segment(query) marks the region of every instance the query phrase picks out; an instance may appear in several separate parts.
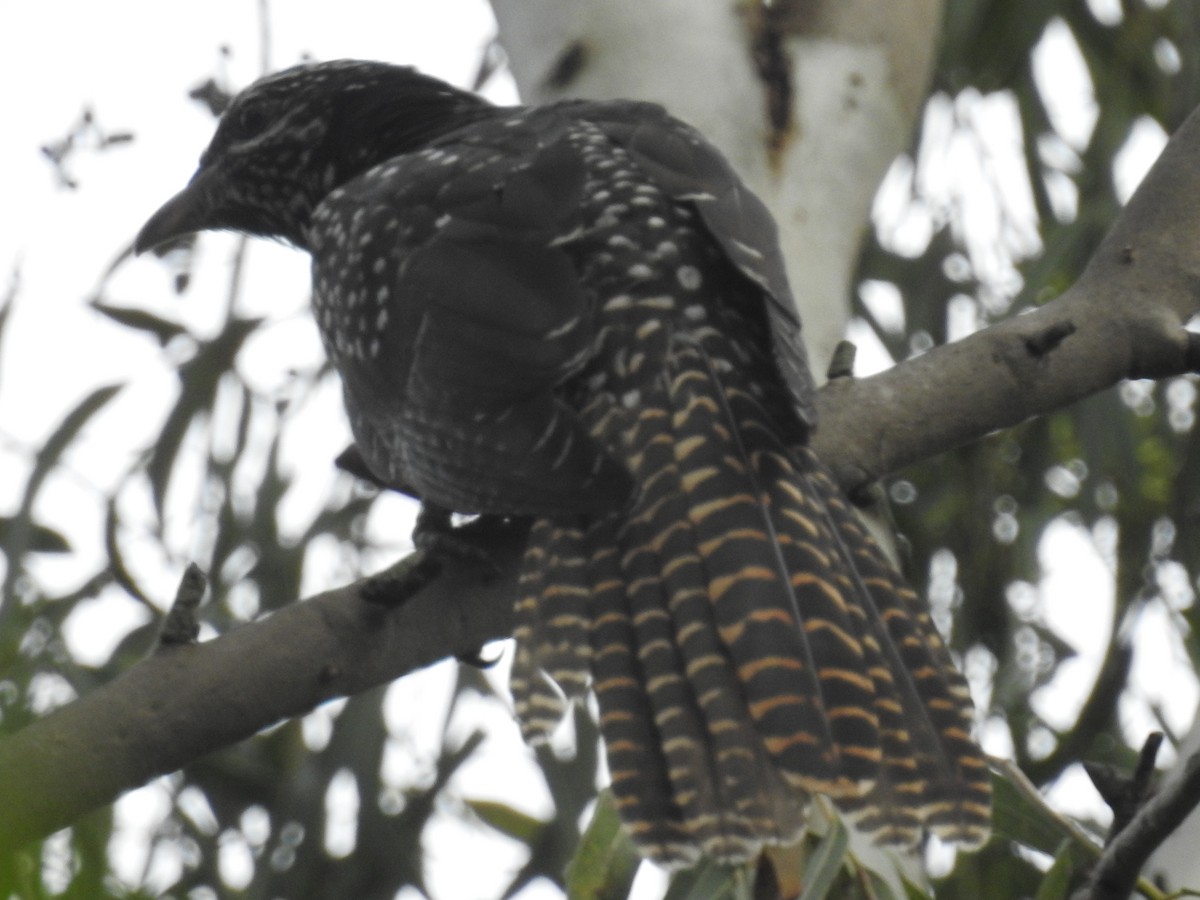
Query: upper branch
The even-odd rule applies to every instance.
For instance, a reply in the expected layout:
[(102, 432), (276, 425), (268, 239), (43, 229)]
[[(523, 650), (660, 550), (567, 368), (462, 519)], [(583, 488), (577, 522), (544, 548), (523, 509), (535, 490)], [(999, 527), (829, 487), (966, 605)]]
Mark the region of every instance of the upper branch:
[(1072, 288), (1053, 301), (865, 379), (835, 379), (817, 397), (821, 425), (813, 443), (818, 453), (833, 466), (844, 486), (852, 488), (1000, 429), (1066, 406), (1129, 378), (1160, 377), (1198, 370), (1196, 339), (1183, 326), (1200, 311), (1200, 203), (1200, 114), (1194, 111), (1172, 138)]
[(1139, 873), (1152, 853), (1187, 818), (1200, 802), (1200, 752), (1189, 757), (1182, 769), (1163, 786), (1161, 790), (1147, 801), (1120, 832), (1109, 843), (1088, 880), (1073, 896), (1073, 900), (1122, 900), (1130, 896)]

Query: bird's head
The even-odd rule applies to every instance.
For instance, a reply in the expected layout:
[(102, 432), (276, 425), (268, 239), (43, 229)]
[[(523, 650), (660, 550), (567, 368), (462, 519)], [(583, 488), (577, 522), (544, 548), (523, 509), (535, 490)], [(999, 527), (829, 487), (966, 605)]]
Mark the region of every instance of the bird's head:
[(200, 157), (200, 166), (187, 186), (152, 215), (135, 240), (135, 251), (140, 253), (172, 239), (203, 230), (228, 230), (284, 239), (301, 247), (312, 210), (330, 191), (386, 159), (420, 148), (431, 140), (486, 113), (491, 107), (478, 97), (408, 68), (377, 62), (344, 60), (295, 66), (259, 80), (236, 96), (222, 117), (212, 141)]

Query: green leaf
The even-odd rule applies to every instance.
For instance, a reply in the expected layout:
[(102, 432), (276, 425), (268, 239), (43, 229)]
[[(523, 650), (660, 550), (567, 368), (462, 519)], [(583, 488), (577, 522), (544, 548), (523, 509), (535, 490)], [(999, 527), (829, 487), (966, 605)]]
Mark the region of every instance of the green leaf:
[(187, 333), (183, 326), (143, 310), (111, 306), (96, 300), (91, 304), (96, 311), (117, 323), (131, 329), (146, 332), (153, 336), (161, 346), (165, 346), (175, 337)]
[(799, 900), (822, 900), (827, 897), (844, 865), (849, 841), (848, 831), (839, 819), (832, 817), (829, 824), (829, 828), (818, 844), (809, 860), (805, 870), (805, 885)]
[(90, 419), (111, 400), (122, 386), (115, 384), (98, 388), (83, 399), (62, 421), (36, 455), (33, 469), (26, 482), (24, 493), (18, 511), (8, 520), (5, 532), (5, 551), (9, 562), (1, 596), (11, 596), (13, 583), (23, 569), (22, 559), (34, 546), (38, 527), (31, 519), (35, 501), (47, 476), (59, 464), (61, 457)]
[[(23, 526), (29, 529), (27, 546), (29, 551), (47, 553), (65, 553), (70, 552), (71, 548), (69, 543), (63, 535), (57, 531), (42, 525), (30, 522)], [(0, 550), (9, 545), (9, 531), (14, 527), (13, 518), (6, 516), (0, 516)]]
[(1069, 840), (1062, 843), (1053, 863), (1039, 886), (1034, 900), (1064, 900), (1068, 895), (1070, 879), (1073, 869), (1072, 847), (1073, 843)]
[(619, 900), (628, 897), (640, 860), (626, 829), (622, 825), (610, 792), (606, 790), (600, 794), (592, 819), (567, 870), (566, 885), (569, 897)]
[(993, 778), (993, 828), (996, 834), (1031, 848), (1050, 854), (1056, 853), (1063, 840), (1070, 836), (1059, 822), (1021, 793), (1005, 778)]
[(932, 896), (928, 891), (914, 883), (906, 877), (901, 876), (901, 880), (905, 893), (906, 900), (932, 900)]
[(20, 284), (20, 270), (14, 267), (8, 287), (0, 301), (0, 340), (2, 340), (10, 314), (15, 305), (15, 300)]
[(197, 416), (210, 414), (215, 403), (218, 387), (223, 376), (231, 370), (236, 356), (247, 337), (258, 327), (262, 320), (234, 318), (228, 321), (224, 329), (218, 336), (200, 345), (195, 356), (179, 367), (182, 390), (164, 425), (147, 465), (147, 470), (157, 513), (161, 516), (166, 493), (178, 454), (189, 427)]
[(748, 866), (734, 867), (707, 860), (694, 867), (677, 873), (672, 882), (663, 900), (751, 900), (753, 893), (753, 874)]
[(892, 887), (879, 872), (867, 866), (863, 865), (859, 867), (860, 879), (865, 879), (867, 895), (875, 900), (898, 900)]
[(121, 493), (119, 489), (107, 498), (104, 528), (104, 544), (109, 568), (116, 583), (120, 586), (133, 598), (143, 603), (148, 610), (152, 611), (157, 619), (158, 609), (136, 581), (125, 559), (118, 533), (122, 523), (118, 514), (118, 499)]
[(532, 844), (544, 827), (543, 822), (506, 804), (495, 801), (467, 799), (466, 803), (478, 817), (490, 826), (505, 835), (527, 845)]

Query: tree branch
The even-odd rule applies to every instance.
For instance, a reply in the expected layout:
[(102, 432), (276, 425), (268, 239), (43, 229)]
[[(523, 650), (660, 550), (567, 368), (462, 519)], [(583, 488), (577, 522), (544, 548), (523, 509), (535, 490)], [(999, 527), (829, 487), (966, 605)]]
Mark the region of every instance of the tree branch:
[(1141, 870), (1151, 854), (1187, 817), (1200, 802), (1200, 753), (1194, 753), (1187, 761), (1181, 773), (1167, 782), (1159, 792), (1148, 801), (1106, 847), (1086, 884), (1072, 895), (1072, 900), (1124, 900), (1130, 896)]
[[(131, 789), (285, 718), (305, 713), (329, 698), (356, 693), (448, 656), (468, 654), (487, 641), (510, 634), (521, 530), (500, 531), (488, 547), (502, 574), (484, 584), (471, 572), (446, 571), (394, 610), (363, 602), (363, 582), (311, 598), (212, 641), (165, 648), (126, 674), (0, 743), (0, 795), (6, 803), (0, 822), (0, 850), (43, 836)], [(1129, 377), (1159, 377), (1194, 370), (1199, 353), (1184, 325), (1200, 308), (1200, 151), (1200, 117), (1194, 112), (1170, 142), (1077, 283), (1054, 302), (865, 379), (837, 378), (819, 392), (822, 422), (813, 444), (848, 489), (991, 432), (1069, 404)], [(1157, 799), (1142, 812), (1153, 817), (1157, 834), (1168, 820)], [(401, 564), (400, 575), (422, 560), (416, 553)], [(1200, 781), (1198, 762), (1188, 783)]]
[(213, 640), (197, 644), (169, 642), (120, 677), (0, 742), (0, 796), (5, 800), (0, 822), (0, 853), (64, 827), (89, 810), (113, 801), (119, 794), (176, 769), (205, 754), (244, 739), (284, 718), (302, 715), (328, 699), (355, 694), (449, 656), (472, 653), (487, 641), (507, 637), (511, 631), (516, 569), (525, 529), (515, 526), (488, 532), (501, 573), (483, 583), (474, 571), (446, 571), (396, 607), (362, 600), (363, 589), (404, 578), (425, 559), (418, 551), (379, 576), (312, 597)]
[(1197, 370), (1195, 339), (1183, 326), (1200, 311), (1200, 207), (1194, 201), (1200, 186), (1200, 115), (1194, 111), (1172, 138), (1076, 282), (1056, 300), (865, 379), (836, 379), (818, 393), (820, 427), (813, 446), (834, 467), (841, 483), (851, 489), (907, 465), (1080, 400), (1128, 378), (1163, 377)]

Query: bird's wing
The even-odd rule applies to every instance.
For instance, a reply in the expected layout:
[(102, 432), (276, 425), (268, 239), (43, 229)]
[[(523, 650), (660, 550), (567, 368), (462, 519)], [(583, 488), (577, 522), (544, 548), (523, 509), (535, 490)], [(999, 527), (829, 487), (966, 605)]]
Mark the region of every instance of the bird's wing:
[[(400, 423), (394, 444), (409, 453), (405, 471), (434, 502), (464, 511), (552, 513), (583, 512), (618, 501), (629, 492), (629, 477), (579, 426), (573, 413), (554, 395), (554, 389), (584, 365), (592, 348), (592, 303), (569, 258), (555, 242), (576, 227), (584, 174), (574, 151), (552, 133), (521, 127), (519, 116), (513, 126), (482, 122), (419, 152), (394, 158), (330, 194), (315, 212), (312, 233), (316, 315), (335, 317), (333, 331), (346, 346), (329, 347), (346, 385), (348, 400), (377, 422)], [(497, 483), (486, 488), (496, 496), (436, 498), (441, 488), (420, 473), (458, 463), (497, 470)], [(465, 413), (476, 418), (469, 433), (457, 426)]]
[(518, 160), (512, 154), (491, 159), (487, 148), (454, 145), (398, 158), (365, 174), (329, 197), (317, 211), (317, 224), (335, 219), (345, 223), (344, 251), (327, 239), (314, 249), (318, 292), (322, 278), (352, 280), (351, 290), (387, 290), (382, 304), (404, 316), (406, 328), (395, 339), (412, 344), (407, 369), (435, 373), (439, 382), (483, 403), (491, 397), (500, 403), (556, 385), (575, 368), (587, 344), (586, 305), (581, 285), (566, 255), (551, 245), (556, 234), (569, 229), (582, 179), (571, 154), (554, 147)]
[(587, 115), (616, 142), (625, 147), (638, 166), (653, 177), (659, 186), (675, 199), (694, 206), (709, 233), (740, 272), (763, 289), (776, 364), (793, 395), (797, 411), (808, 425), (815, 423), (814, 386), (801, 336), (801, 324), (787, 277), (775, 221), (762, 201), (744, 184), (721, 153), (695, 129), (669, 116), (663, 108), (654, 104), (624, 102), (587, 104)]

